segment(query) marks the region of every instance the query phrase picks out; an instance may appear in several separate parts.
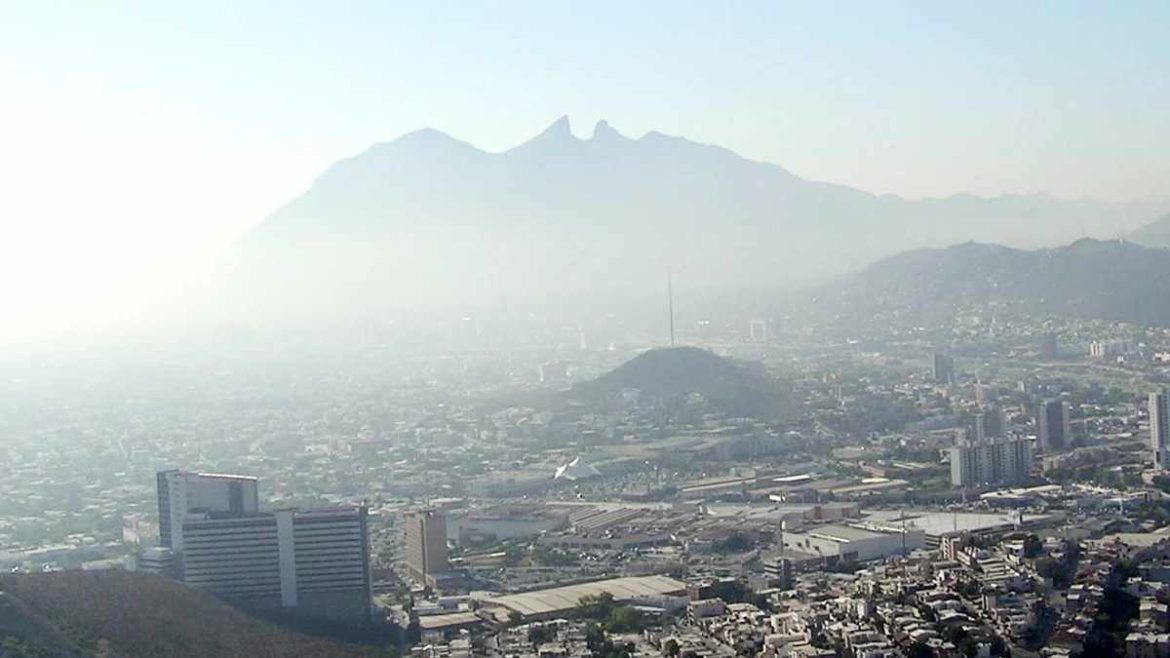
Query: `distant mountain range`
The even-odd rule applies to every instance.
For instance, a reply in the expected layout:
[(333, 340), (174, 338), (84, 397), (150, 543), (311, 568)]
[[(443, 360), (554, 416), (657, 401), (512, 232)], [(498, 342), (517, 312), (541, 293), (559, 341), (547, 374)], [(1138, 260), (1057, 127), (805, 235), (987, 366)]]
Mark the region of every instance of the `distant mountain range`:
[(1128, 235), (1127, 239), (1142, 245), (1161, 248), (1170, 248), (1170, 213), (1139, 228)]
[(1165, 200), (1122, 204), (1057, 199), (1042, 195), (984, 198), (963, 194), (937, 199), (912, 200), (803, 179), (777, 165), (747, 160), (726, 149), (652, 132), (632, 140), (601, 121), (588, 139), (576, 138), (564, 117), (530, 141), (501, 153), (489, 153), (432, 129), (414, 132), (334, 164), (303, 194), (272, 214), (241, 240), (230, 256), (224, 286), (243, 313), (283, 312), (318, 317), (407, 306), (599, 297), (659, 290), (669, 269), (685, 285), (713, 290), (775, 287), (838, 275), (901, 250), (975, 240), (1029, 246), (1061, 244), (1085, 235), (1113, 236), (1132, 229), (1167, 211)]
[(729, 415), (771, 420), (779, 419), (789, 410), (787, 394), (779, 382), (767, 375), (758, 364), (750, 364), (719, 356), (709, 351), (693, 347), (656, 348), (646, 351), (615, 369), (591, 381), (578, 384), (564, 395), (576, 401), (596, 404), (615, 399), (629, 392), (636, 391), (638, 404), (647, 407), (655, 406), (667, 409), (683, 407), (698, 395), (706, 405)]
[(1124, 241), (1082, 239), (1064, 247), (1027, 251), (992, 244), (966, 243), (942, 249), (919, 249), (892, 256), (818, 290), (821, 303), (860, 314), (898, 309), (913, 313), (944, 309), (960, 304), (999, 302), (1027, 304), (1038, 312), (1155, 325), (1170, 326), (1170, 251)]
[(102, 656), (125, 658), (147, 658), (191, 656), (247, 657), (262, 656), (288, 658), (314, 656), (342, 658), (382, 655), (379, 651), (295, 633), (251, 618), (207, 594), (157, 576), (116, 571), (106, 572), (75, 571), (44, 574), (0, 575), (0, 656), (75, 658)]

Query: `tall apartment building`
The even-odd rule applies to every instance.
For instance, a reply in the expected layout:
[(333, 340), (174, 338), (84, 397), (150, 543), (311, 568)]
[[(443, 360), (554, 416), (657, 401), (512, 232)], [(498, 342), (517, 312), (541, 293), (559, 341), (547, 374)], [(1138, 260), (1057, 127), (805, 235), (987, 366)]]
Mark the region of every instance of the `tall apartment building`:
[(1051, 332), (1047, 332), (1042, 335), (1039, 350), (1039, 355), (1042, 360), (1055, 360), (1059, 355), (1059, 351), (1058, 340), (1056, 334)]
[(1170, 389), (1164, 388), (1159, 391), (1150, 394), (1148, 406), (1150, 423), (1151, 445), (1153, 453), (1155, 467), (1162, 470), (1170, 469)]
[(441, 512), (427, 510), (409, 513), (405, 516), (405, 561), (409, 575), (419, 582), (425, 583), (428, 576), (447, 571), (448, 567), (446, 518)]
[(206, 513), (229, 514), (237, 516), (253, 514), (259, 511), (257, 478), (246, 476), (189, 472), (181, 470), (169, 470), (157, 473), (157, 487), (160, 545), (180, 554), (184, 547), (183, 523), (189, 514), (201, 515)]
[(939, 353), (934, 353), (933, 358), (932, 376), (935, 382), (943, 384), (953, 384), (955, 380), (954, 361), (952, 357)]
[(974, 418), (974, 436), (977, 441), (1004, 436), (1007, 424), (1003, 410), (993, 406), (989, 406), (978, 410)]
[(1068, 410), (1064, 402), (1060, 400), (1049, 400), (1042, 403), (1037, 410), (1037, 428), (1038, 448), (1047, 453), (1067, 448), (1071, 439)]
[(207, 514), (200, 518), (192, 515), (183, 523), (184, 549), (182, 559), (183, 580), (189, 586), (206, 591), (245, 607), (261, 609), (281, 609), (314, 618), (342, 621), (368, 621), (371, 613), (371, 587), (366, 510), (363, 506), (307, 510), (288, 510), (244, 516)]
[(950, 448), (951, 479), (954, 486), (976, 486), (992, 484), (1008, 484), (1026, 481), (1030, 474), (1033, 462), (1033, 453), (1031, 441), (1025, 438), (1009, 437), (1007, 438), (992, 438), (961, 443)]

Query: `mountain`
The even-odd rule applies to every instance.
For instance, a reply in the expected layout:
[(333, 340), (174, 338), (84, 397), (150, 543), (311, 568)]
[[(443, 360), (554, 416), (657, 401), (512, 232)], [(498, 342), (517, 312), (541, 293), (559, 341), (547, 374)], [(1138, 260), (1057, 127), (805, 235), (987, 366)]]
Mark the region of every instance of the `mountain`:
[(685, 286), (713, 290), (769, 287), (820, 280), (906, 249), (975, 240), (1030, 246), (1058, 244), (1087, 234), (1115, 235), (1119, 227), (1133, 227), (1167, 209), (1150, 203), (1112, 204), (1035, 195), (986, 198), (965, 195), (915, 201), (802, 178), (775, 164), (748, 160), (728, 150), (654, 132), (633, 140), (601, 121), (588, 139), (576, 138), (564, 116), (533, 139), (502, 153), (490, 153), (430, 128), (411, 133), (330, 166), (304, 194), (278, 209), (239, 241), (228, 260), (223, 288), (239, 313), (262, 315), (266, 311), (323, 318), (358, 311), (593, 297), (602, 298), (658, 291), (668, 269)]
[(157, 576), (114, 571), (110, 572), (64, 572), (44, 574), (0, 575), (0, 656), (18, 658), (107, 656), (111, 658), (153, 658), (191, 656), (254, 657), (353, 657), (378, 655), (375, 651), (291, 632), (253, 619), (209, 595)]
[(1041, 312), (1152, 325), (1170, 325), (1170, 251), (1146, 247), (1128, 242), (1081, 239), (1064, 247), (1028, 251), (990, 244), (966, 243), (942, 249), (912, 250), (881, 261), (820, 290), (822, 301), (831, 307), (864, 314), (894, 309), (911, 313), (942, 311), (960, 304), (995, 302), (1026, 305)]
[(759, 366), (718, 356), (709, 351), (692, 347), (650, 349), (611, 371), (591, 381), (575, 385), (566, 395), (571, 399), (588, 402), (597, 402), (617, 398), (627, 391), (636, 390), (639, 404), (663, 407), (676, 407), (686, 404), (690, 398), (697, 395), (714, 408), (729, 415), (770, 419), (780, 418), (787, 411), (787, 396), (779, 382), (769, 377)]
[(1160, 218), (1133, 231), (1126, 237), (1130, 240), (1146, 246), (1164, 248), (1170, 247), (1170, 214), (1166, 214)]

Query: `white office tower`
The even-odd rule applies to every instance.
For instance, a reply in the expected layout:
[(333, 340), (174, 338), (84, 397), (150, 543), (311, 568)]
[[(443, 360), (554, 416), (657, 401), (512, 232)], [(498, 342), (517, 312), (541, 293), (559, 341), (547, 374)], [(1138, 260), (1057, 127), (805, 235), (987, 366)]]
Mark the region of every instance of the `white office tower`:
[(1033, 462), (1033, 449), (1030, 439), (1015, 437), (993, 438), (960, 443), (950, 449), (951, 480), (954, 486), (975, 486), (1025, 482), (1029, 478)]
[(1170, 469), (1170, 389), (1164, 388), (1149, 395), (1149, 411), (1151, 442), (1155, 467), (1161, 470)]
[(214, 513), (200, 518), (191, 515), (183, 524), (185, 546), (182, 564), (184, 581), (187, 585), (207, 591), (245, 607), (264, 609), (280, 609), (308, 617), (350, 622), (368, 622), (371, 612), (371, 586), (367, 537), (366, 507), (340, 507), (309, 510), (287, 510), (241, 517), (218, 518)]
[(157, 473), (157, 486), (160, 545), (171, 549), (177, 554), (181, 554), (184, 548), (183, 523), (189, 514), (203, 515), (209, 513), (239, 516), (258, 513), (259, 508), (257, 478), (246, 476), (188, 472), (180, 470), (170, 470)]

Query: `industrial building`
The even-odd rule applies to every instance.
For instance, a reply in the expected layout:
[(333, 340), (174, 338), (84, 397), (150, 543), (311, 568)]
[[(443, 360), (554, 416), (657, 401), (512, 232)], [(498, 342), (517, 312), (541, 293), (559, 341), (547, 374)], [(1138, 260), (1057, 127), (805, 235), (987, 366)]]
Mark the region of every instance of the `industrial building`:
[(784, 533), (784, 549), (809, 554), (813, 554), (839, 562), (864, 562), (907, 553), (925, 546), (925, 534), (923, 530), (908, 526), (904, 529), (890, 526), (829, 525), (816, 527), (799, 533)]
[(512, 611), (518, 614), (526, 621), (530, 621), (557, 618), (575, 609), (582, 597), (610, 593), (615, 601), (637, 603), (670, 609), (686, 606), (686, 583), (659, 575), (653, 576), (619, 578), (482, 599), (480, 603), (485, 607), (497, 611), (497, 617), (502, 621), (506, 621)]

